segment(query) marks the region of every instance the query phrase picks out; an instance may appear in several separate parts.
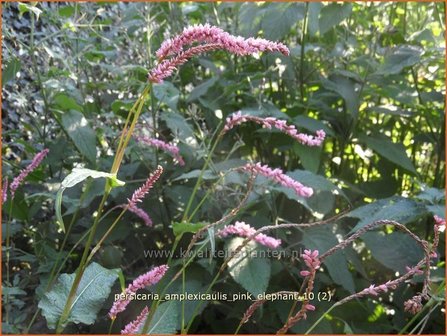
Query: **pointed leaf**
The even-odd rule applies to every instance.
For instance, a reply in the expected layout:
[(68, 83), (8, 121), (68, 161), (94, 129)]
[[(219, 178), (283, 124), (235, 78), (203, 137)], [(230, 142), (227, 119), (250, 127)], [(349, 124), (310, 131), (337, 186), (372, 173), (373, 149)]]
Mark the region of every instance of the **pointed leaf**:
[[(271, 264), (269, 258), (262, 258), (256, 255), (263, 251), (263, 247), (252, 241), (243, 248), (228, 264), (230, 274), (234, 280), (242, 286), (242, 287), (255, 296), (265, 292), (267, 289), (271, 273)], [(225, 246), (230, 256), (241, 245), (244, 240), (244, 238), (237, 237), (230, 240)]]
[[(91, 263), (86, 269), (78, 287), (71, 311), (65, 325), (71, 322), (77, 324), (81, 323), (90, 325), (95, 322), (98, 312), (102, 307), (104, 302), (109, 296), (112, 287), (118, 276), (116, 270), (111, 270), (104, 268), (96, 263)], [(45, 317), (49, 328), (55, 328), (67, 301), (69, 293), (75, 278), (75, 273), (71, 274), (61, 274), (52, 290), (44, 295), (40, 301), (38, 307), (42, 309), (42, 313)]]

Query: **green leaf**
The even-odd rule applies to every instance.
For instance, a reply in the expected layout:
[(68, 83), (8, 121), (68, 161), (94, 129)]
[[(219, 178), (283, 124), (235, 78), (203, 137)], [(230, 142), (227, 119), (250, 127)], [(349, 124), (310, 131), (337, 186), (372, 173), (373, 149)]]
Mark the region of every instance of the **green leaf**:
[[(351, 273), (349, 272), (347, 259), (343, 250), (341, 250), (326, 259), (323, 265), (327, 267), (329, 274), (334, 282), (342, 286), (351, 293), (355, 292), (355, 288), (353, 279)], [(322, 254), (339, 243), (333, 232), (327, 227), (314, 227), (305, 230), (303, 233), (303, 238), (302, 243), (306, 249), (317, 249)]]
[[(185, 173), (175, 178), (173, 181), (189, 179), (195, 179), (199, 177), (201, 173), (201, 169), (200, 171), (198, 168), (187, 173)], [(211, 170), (205, 170), (202, 177), (203, 180), (210, 180), (218, 178)]]
[(53, 99), (54, 103), (61, 109), (65, 111), (74, 110), (78, 111), (82, 111), (82, 107), (78, 104), (74, 98), (69, 96), (68, 95), (63, 93), (58, 93)]
[(193, 101), (197, 99), (203, 95), (217, 82), (219, 78), (218, 76), (213, 76), (215, 77), (212, 77), (208, 80), (195, 87), (190, 93), (187, 100), (188, 103)]
[(319, 21), (319, 30), (321, 35), (325, 34), (329, 30), (340, 23), (350, 15), (352, 10), (352, 4), (348, 3), (342, 4), (331, 3), (331, 4), (324, 6), (321, 10)]
[(434, 215), (436, 215), (443, 218), (445, 217), (446, 210), (445, 212), (445, 206), (443, 205), (427, 205), (426, 207), (429, 212)]
[[(64, 326), (71, 322), (77, 324), (82, 323), (87, 325), (91, 325), (95, 322), (98, 312), (102, 307), (104, 302), (109, 296), (112, 287), (118, 276), (115, 270), (109, 270), (96, 263), (92, 263), (86, 269), (78, 287), (73, 305), (67, 320), (63, 324)], [(75, 278), (75, 273), (70, 274), (61, 274), (52, 290), (44, 295), (40, 301), (38, 307), (42, 309), (42, 313), (45, 317), (49, 328), (54, 329), (62, 313), (68, 298), (69, 293)]]
[(117, 179), (116, 174), (107, 173), (89, 169), (85, 168), (74, 168), (70, 174), (66, 176), (62, 182), (59, 190), (56, 195), (55, 208), (57, 223), (63, 232), (65, 233), (65, 228), (61, 212), (62, 200), (63, 193), (66, 188), (70, 188), (90, 177), (95, 179), (100, 178), (108, 178), (109, 182), (112, 187), (122, 186), (126, 183)]
[(412, 200), (398, 196), (394, 196), (394, 197), (383, 199), (377, 201), (360, 207), (345, 215), (348, 217), (354, 217), (360, 219), (359, 223), (351, 230), (351, 233), (356, 231), (368, 224), (380, 220), (393, 220), (403, 224), (412, 222), (424, 215), (427, 211), (424, 205), (413, 200)]
[(87, 158), (90, 162), (95, 163), (96, 161), (96, 135), (93, 129), (89, 125), (83, 114), (75, 110), (71, 110), (64, 113), (61, 118), (61, 122), (62, 126), (77, 148), (81, 154)]
[(166, 81), (160, 84), (154, 84), (153, 89), (154, 95), (159, 101), (164, 103), (170, 107), (173, 111), (177, 111), (177, 106), (180, 94), (180, 91), (171, 83)]
[(71, 6), (63, 6), (65, 7), (61, 7), (58, 11), (58, 13), (61, 17), (65, 17), (67, 18), (72, 16), (75, 12), (75, 7)]
[(425, 200), (433, 204), (440, 203), (446, 203), (442, 201), (445, 200), (446, 195), (445, 193), (445, 189), (431, 188), (427, 188), (422, 191), (422, 192), (415, 196), (418, 199)]
[(322, 7), (323, 7), (322, 3), (318, 2), (311, 2), (309, 3), (308, 14), (308, 32), (310, 36), (315, 36), (319, 29), (319, 20), (318, 20), (320, 13)]
[[(229, 272), (233, 279), (246, 290), (256, 296), (266, 291), (268, 286), (271, 272), (271, 266), (270, 259), (261, 256), (264, 249), (255, 242), (251, 241), (228, 263)], [(226, 245), (228, 255), (232, 255), (237, 248), (241, 245), (244, 240), (244, 238), (237, 237), (230, 240)]]
[(391, 141), (388, 137), (378, 134), (373, 136), (368, 136), (364, 134), (359, 134), (359, 141), (363, 143), (383, 157), (408, 171), (409, 172), (415, 175), (417, 175), (416, 169), (411, 161), (407, 155), (404, 145), (400, 143), (395, 143)]
[(305, 8), (303, 3), (288, 2), (286, 3), (269, 3), (264, 11), (264, 15), (261, 20), (261, 27), (267, 39), (274, 40), (282, 39), (287, 34), (288, 34), (296, 23), (304, 18)]
[(175, 223), (172, 223), (173, 232), (176, 237), (179, 236), (183, 235), (185, 233), (195, 233), (208, 224), (208, 223), (205, 222), (195, 223), (177, 222), (173, 222)]
[(179, 324), (178, 309), (178, 304), (174, 301), (169, 301), (161, 304), (160, 305), (155, 312), (149, 327), (148, 334), (175, 334), (179, 328)]
[(414, 266), (423, 258), (424, 254), (421, 247), (408, 235), (402, 232), (394, 232), (390, 234), (386, 234), (383, 232), (368, 232), (360, 238), (365, 242), (367, 247), (371, 250), (372, 256), (383, 265), (392, 270), (400, 272), (402, 274), (406, 272), (406, 266)]
[(335, 92), (344, 99), (346, 106), (347, 111), (351, 113), (355, 119), (358, 114), (359, 100), (358, 91), (356, 90), (355, 83), (352, 79), (339, 75), (331, 75), (330, 80), (323, 78), (322, 77), (321, 82), (324, 87), (329, 90)]
[(15, 57), (13, 57), (7, 62), (6, 63), (4, 69), (2, 72), (2, 87), (3, 87), (10, 81), (15, 79), (17, 73), (20, 71), (21, 67), (21, 63), (19, 59)]
[(398, 74), (406, 67), (414, 65), (419, 62), (422, 54), (422, 49), (418, 47), (414, 46), (398, 46), (392, 50), (391, 54), (386, 57), (383, 64), (379, 68), (376, 74), (390, 75), (391, 74)]
[(177, 113), (171, 112), (165, 112), (160, 115), (161, 119), (166, 122), (167, 126), (171, 129), (173, 133), (177, 135), (181, 140), (185, 141), (187, 138), (194, 137), (194, 131), (183, 116)]

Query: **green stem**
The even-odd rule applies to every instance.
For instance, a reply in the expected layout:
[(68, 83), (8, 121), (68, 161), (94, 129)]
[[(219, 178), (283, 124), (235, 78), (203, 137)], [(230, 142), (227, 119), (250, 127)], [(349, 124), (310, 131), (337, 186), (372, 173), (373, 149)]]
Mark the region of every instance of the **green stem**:
[[(77, 270), (75, 279), (72, 286), (66, 303), (57, 325), (56, 332), (58, 334), (62, 332), (66, 321), (70, 313), (80, 281), (87, 266), (86, 262), (89, 257), (89, 251), (93, 241), (105, 203), (112, 188), (108, 181), (105, 187), (104, 194), (100, 204), (86, 244), (84, 250), (78, 270)], [(150, 89), (152, 85), (147, 85), (142, 93), (130, 111), (126, 121), (125, 126), (120, 139), (116, 155), (112, 166), (111, 173), (116, 174), (124, 157), (124, 153), (132, 134)], [(131, 118), (131, 114), (133, 117), (131, 124), (127, 130), (127, 126)], [(136, 112), (134, 113), (135, 108), (137, 108)]]
[(327, 310), (326, 311), (326, 312), (322, 314), (318, 320), (314, 322), (314, 323), (305, 333), (306, 335), (310, 333), (323, 319), (323, 318), (331, 312), (337, 305), (338, 304), (334, 304)]
[(76, 294), (79, 284), (82, 278), (84, 272), (86, 268), (86, 262), (91, 245), (93, 241), (102, 211), (109, 194), (111, 190), (109, 183), (107, 183), (104, 194), (98, 209), (94, 222), (84, 249), (84, 250), (79, 267), (76, 273), (75, 279), (69, 293), (68, 298), (60, 318), (57, 325), (56, 333), (59, 334), (63, 331), (65, 323), (70, 313)]
[(182, 222), (186, 221), (190, 209), (192, 205), (192, 203), (202, 180), (205, 170), (207, 169), (210, 162), (213, 154), (216, 148), (218, 143), (222, 137), (223, 136), (223, 132), (221, 131), (217, 137), (211, 149), (208, 153), (207, 159), (206, 159), (199, 176), (195, 185), (192, 193), (190, 197), (186, 208), (182, 219)]
[[(205, 195), (193, 211), (191, 215), (189, 216), (188, 221), (189, 222), (191, 222), (192, 221), (194, 216), (204, 203), (207, 199), (209, 196), (214, 190), (213, 188), (209, 188), (206, 194)], [(222, 175), (222, 177), (221, 175), (216, 183), (215, 183), (216, 185), (220, 183), (224, 177), (226, 175)]]
[[(13, 199), (11, 199), (9, 209), (8, 220), (6, 224), (6, 274), (7, 286), (10, 286), (10, 247), (11, 243), (10, 240), (10, 228), (12, 216), (12, 211)], [(5, 299), (6, 320), (6, 324), (9, 324), (9, 305), (8, 307), (9, 299), (9, 295), (7, 292)]]

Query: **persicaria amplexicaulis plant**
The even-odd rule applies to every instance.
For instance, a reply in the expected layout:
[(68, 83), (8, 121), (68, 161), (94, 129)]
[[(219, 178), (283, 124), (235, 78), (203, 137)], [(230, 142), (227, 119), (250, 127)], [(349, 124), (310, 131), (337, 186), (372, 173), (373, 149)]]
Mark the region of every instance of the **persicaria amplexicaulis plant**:
[[(205, 172), (211, 165), (212, 157), (222, 137), (230, 138), (240, 125), (251, 122), (271, 132), (281, 132), (300, 144), (309, 147), (323, 146), (326, 134), (321, 128), (314, 135), (299, 132), (296, 126), (285, 120), (248, 114), (238, 111), (227, 116), (221, 123), (214, 136), (209, 141), (202, 168), (196, 178), (195, 186), (187, 202), (176, 209), (184, 211), (181, 221), (172, 225), (174, 236), (168, 261), (151, 260), (145, 272), (134, 279), (107, 308), (111, 326), (115, 323), (121, 323), (118, 315), (132, 307), (131, 303), (138, 291), (147, 290), (163, 294), (171, 290), (173, 284), (180, 279), (185, 291), (186, 270), (196, 256), (188, 253), (236, 236), (244, 239), (231, 256), (225, 258), (215, 272), (214, 277), (204, 292), (209, 294), (227, 269), (231, 269), (235, 256), (251, 242), (276, 250), (287, 249), (285, 237), (290, 229), (303, 229), (330, 223), (333, 219), (309, 223), (283, 223), (281, 218), (267, 226), (261, 226), (254, 221), (244, 218), (244, 211), (250, 207), (250, 198), (258, 176), (262, 176), (271, 182), (293, 191), (298, 200), (309, 201), (318, 191), (308, 185), (306, 181), (299, 181), (282, 168), (272, 167), (259, 156), (255, 160), (245, 161), (229, 171), (238, 173), (241, 180), (248, 182), (240, 188), (244, 191), (233, 198), (237, 204), (233, 209), (222, 209), (222, 216), (211, 224), (207, 217), (200, 224), (194, 224), (197, 217), (203, 216), (200, 210), (212, 189), (203, 188), (206, 194), (198, 203), (196, 197), (204, 179)], [(136, 226), (148, 235), (154, 234), (157, 224), (154, 214), (144, 208), (143, 201), (168, 175), (158, 161), (147, 163), (154, 168), (141, 187), (137, 188), (129, 198), (118, 205), (110, 206), (108, 198), (112, 190), (125, 184), (118, 177), (130, 140), (134, 139), (139, 145), (138, 149), (164, 152), (174, 159), (177, 169), (184, 169), (190, 165), (189, 156), (182, 155), (177, 139), (165, 141), (168, 137), (157, 131), (155, 123), (152, 130), (143, 130), (150, 133), (134, 134), (139, 122), (139, 118), (154, 86), (163, 82), (191, 58), (211, 51), (220, 50), (240, 56), (246, 56), (264, 52), (279, 53), (282, 57), (290, 55), (288, 47), (281, 43), (259, 38), (246, 38), (232, 35), (217, 27), (206, 24), (186, 27), (182, 33), (163, 42), (156, 53), (157, 63), (148, 72), (148, 83), (128, 114), (119, 138), (110, 173), (93, 171), (85, 168), (81, 171), (86, 175), (75, 184), (87, 178), (106, 178), (103, 195), (85, 237), (85, 244), (63, 307), (58, 307), (60, 315), (55, 326), (56, 333), (62, 333), (69, 322), (77, 322), (70, 319), (73, 308), (77, 302), (81, 284), (95, 255), (127, 212), (137, 216), (145, 225)], [(383, 283), (371, 284), (335, 303), (331, 309), (350, 301), (370, 297), (376, 297), (394, 290), (400, 285), (418, 275), (424, 278), (421, 292), (404, 302), (404, 309), (413, 314), (419, 312), (426, 301), (430, 299), (430, 264), (436, 257), (441, 229), (445, 224), (445, 220), (435, 216), (434, 237), (431, 246), (398, 222), (384, 220), (372, 222), (339, 241), (337, 245), (325, 251), (316, 248), (304, 250), (296, 264), (297, 269), (291, 273), (302, 286), (293, 292), (305, 298), (292, 306), (287, 317), (278, 327), (277, 334), (287, 333), (297, 322), (319, 312), (319, 303), (311, 299), (319, 273), (324, 270), (326, 258), (346, 248), (365, 233), (383, 226), (389, 226), (410, 236), (420, 247), (425, 256), (417, 265), (408, 265), (406, 273)], [(161, 299), (155, 299), (134, 313), (131, 319), (119, 326), (122, 334), (147, 333), (157, 311), (163, 303)], [(32, 162), (9, 184), (6, 178), (3, 183), (2, 193), (3, 203), (8, 199), (8, 189), (12, 201), (18, 187), (24, 180), (42, 161), (48, 153), (47, 148), (36, 155)], [(241, 318), (237, 333), (242, 325), (254, 319), (254, 314), (267, 300), (261, 299), (253, 301)], [(191, 319), (186, 321), (183, 306), (180, 331), (187, 334), (204, 303), (199, 301), (191, 313)], [(185, 256), (174, 261), (173, 254), (183, 238), (192, 234)], [(119, 212), (114, 221), (98, 236), (100, 222), (114, 211)], [(56, 266), (44, 291), (49, 292), (56, 286), (55, 281), (60, 270)], [(60, 186), (62, 190), (73, 186), (73, 175), (69, 174)], [(70, 233), (71, 225), (66, 227), (61, 223), (67, 238)], [(285, 231), (280, 240), (274, 232)], [(158, 202), (161, 198), (152, 197), (151, 202)], [(179, 233), (175, 230), (178, 226), (185, 230)]]

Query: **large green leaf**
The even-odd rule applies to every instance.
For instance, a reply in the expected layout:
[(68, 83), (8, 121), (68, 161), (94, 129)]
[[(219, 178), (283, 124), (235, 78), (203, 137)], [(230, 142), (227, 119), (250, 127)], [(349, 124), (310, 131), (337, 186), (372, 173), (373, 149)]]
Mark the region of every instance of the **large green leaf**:
[(168, 301), (161, 304), (157, 309), (153, 317), (148, 330), (148, 334), (175, 334), (179, 327), (179, 314), (179, 307), (178, 302), (172, 301)]
[(165, 121), (167, 125), (172, 131), (175, 134), (180, 138), (178, 139), (185, 141), (187, 138), (194, 137), (194, 132), (192, 128), (188, 123), (186, 119), (181, 115), (177, 113), (171, 112), (165, 112), (160, 115), (160, 118)]
[(412, 162), (408, 157), (406, 153), (405, 147), (400, 143), (395, 143), (391, 141), (388, 137), (378, 134), (373, 136), (368, 136), (364, 134), (359, 134), (359, 141), (363, 143), (369, 147), (388, 160), (403, 168), (409, 172), (417, 174), (416, 170)]
[(321, 35), (325, 34), (329, 30), (340, 23), (350, 15), (352, 10), (352, 4), (348, 3), (340, 4), (333, 3), (323, 7), (321, 10), (319, 22), (319, 30)]
[[(271, 264), (270, 259), (267, 258), (261, 253), (265, 250), (255, 242), (251, 241), (228, 263), (229, 272), (233, 279), (246, 290), (255, 296), (265, 292), (267, 289), (271, 272)], [(245, 238), (238, 237), (234, 237), (225, 245), (229, 255), (231, 255), (241, 245)]]
[(265, 34), (266, 38), (273, 40), (278, 40), (283, 38), (292, 28), (298, 21), (304, 19), (305, 8), (303, 3), (289, 2), (284, 3), (268, 3), (264, 11), (264, 15), (261, 20), (261, 27)]
[[(67, 321), (65, 321), (64, 326), (69, 323), (81, 323), (89, 325), (95, 322), (97, 314), (102, 307), (104, 302), (109, 296), (112, 287), (118, 276), (116, 270), (111, 270), (104, 268), (96, 263), (92, 263), (87, 267), (81, 280), (69, 315)], [(75, 273), (71, 274), (61, 274), (52, 290), (43, 296), (38, 305), (46, 319), (49, 328), (54, 329), (62, 313), (68, 298), (71, 287), (75, 278)]]
[(95, 163), (96, 161), (96, 135), (93, 129), (89, 125), (82, 113), (74, 110), (70, 110), (62, 114), (61, 121), (62, 126), (81, 154), (87, 158), (90, 162)]
[(191, 102), (195, 100), (203, 95), (218, 81), (219, 77), (215, 76), (216, 77), (212, 77), (206, 81), (195, 87), (190, 93), (188, 97), (187, 102)]
[(323, 7), (322, 3), (318, 2), (311, 2), (309, 3), (308, 14), (308, 23), (307, 27), (309, 35), (314, 37), (319, 30), (319, 17), (322, 6)]
[(414, 46), (399, 46), (394, 49), (391, 52), (385, 59), (383, 64), (380, 67), (376, 73), (379, 74), (391, 75), (392, 74), (398, 74), (406, 67), (414, 65), (419, 62), (422, 54), (422, 50), (418, 47)]
[[(348, 263), (344, 251), (342, 250), (330, 256), (325, 260), (324, 265), (327, 267), (329, 274), (334, 282), (342, 286), (347, 290), (352, 293), (355, 291), (354, 281), (348, 267)], [(302, 242), (305, 248), (314, 250), (317, 249), (321, 254), (338, 244), (338, 240), (328, 226), (323, 227), (315, 227), (307, 229), (303, 232), (303, 238)]]
[(401, 274), (405, 273), (405, 266), (414, 266), (422, 259), (424, 255), (421, 247), (408, 235), (402, 232), (394, 232), (390, 234), (386, 234), (382, 232), (368, 232), (360, 238), (366, 243), (366, 245), (371, 251), (373, 257), (382, 264), (392, 270), (400, 272)]
[(351, 232), (354, 232), (368, 224), (378, 220), (393, 220), (405, 224), (414, 221), (427, 213), (426, 207), (422, 204), (412, 200), (398, 196), (394, 196), (394, 197), (383, 199), (377, 201), (360, 207), (350, 212), (345, 216), (359, 218), (360, 220), (357, 225), (353, 228)]
[(345, 76), (337, 75), (333, 75), (328, 79), (322, 78), (321, 82), (324, 87), (329, 90), (335, 92), (342, 97), (345, 102), (347, 111), (352, 114), (355, 119), (358, 114), (359, 100), (358, 91), (355, 86), (355, 81)]

